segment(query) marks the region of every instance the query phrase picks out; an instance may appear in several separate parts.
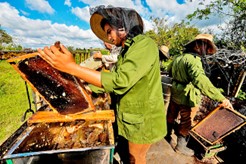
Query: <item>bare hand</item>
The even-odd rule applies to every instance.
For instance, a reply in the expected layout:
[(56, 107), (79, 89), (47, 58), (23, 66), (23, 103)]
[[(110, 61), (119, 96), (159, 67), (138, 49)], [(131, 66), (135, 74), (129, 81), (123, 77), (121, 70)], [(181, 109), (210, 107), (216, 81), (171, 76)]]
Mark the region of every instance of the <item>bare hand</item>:
[(59, 50), (54, 44), (52, 47), (51, 45), (49, 49), (46, 45), (43, 50), (39, 48), (37, 49), (39, 53), (40, 58), (41, 57), (53, 67), (61, 71), (68, 73), (70, 73), (72, 69), (76, 64), (72, 54), (62, 45), (60, 46), (61, 50)]
[(234, 110), (233, 106), (232, 105), (228, 99), (224, 99), (220, 105), (219, 103), (219, 106), (229, 109)]
[(97, 71), (84, 67), (78, 65), (75, 61), (72, 54), (62, 45), (60, 51), (55, 45), (53, 46), (49, 47), (51, 48), (46, 47), (42, 50), (43, 49), (38, 49), (39, 55), (41, 57), (46, 61), (53, 67), (61, 71), (75, 76), (81, 79), (98, 87), (102, 87), (101, 80), (101, 73)]
[(99, 51), (95, 53), (94, 52), (93, 57), (95, 59), (102, 59), (102, 55), (100, 51)]

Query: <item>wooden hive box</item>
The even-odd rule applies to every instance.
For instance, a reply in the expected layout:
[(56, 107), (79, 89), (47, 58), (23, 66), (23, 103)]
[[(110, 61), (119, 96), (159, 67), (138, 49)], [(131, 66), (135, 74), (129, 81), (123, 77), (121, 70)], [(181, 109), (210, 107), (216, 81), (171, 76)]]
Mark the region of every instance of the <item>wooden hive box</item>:
[(52, 67), (35, 53), (34, 53), (7, 60), (21, 76), (31, 86), (34, 91), (38, 92), (43, 99), (49, 104), (53, 111), (38, 111), (31, 116), (26, 122), (26, 127), (19, 130), (14, 133), (16, 137), (11, 137), (5, 141), (3, 145), (7, 145), (0, 152), (4, 152), (0, 157), (5, 160), (12, 159), (16, 159), (33, 156), (40, 156), (46, 154), (56, 154), (76, 152), (82, 152), (90, 150), (112, 149), (114, 146), (114, 136), (112, 124), (115, 121), (114, 110), (96, 110), (92, 100), (91, 95), (87, 93), (81, 81), (75, 77), (57, 70)]
[(213, 145), (217, 143), (223, 139), (225, 137), (233, 132), (237, 130), (246, 124), (246, 117), (235, 110), (232, 110), (221, 107), (216, 107), (212, 112), (196, 125), (191, 129), (190, 134), (195, 137), (195, 140), (199, 138), (208, 143), (211, 145)]

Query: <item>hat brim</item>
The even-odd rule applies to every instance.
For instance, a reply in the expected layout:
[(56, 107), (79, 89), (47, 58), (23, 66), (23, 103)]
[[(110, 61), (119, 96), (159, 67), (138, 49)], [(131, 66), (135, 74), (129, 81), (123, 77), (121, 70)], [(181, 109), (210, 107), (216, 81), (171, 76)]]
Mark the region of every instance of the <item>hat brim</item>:
[[(217, 52), (217, 48), (214, 43), (213, 44), (210, 40), (206, 39), (207, 40), (209, 45), (210, 45), (210, 48), (208, 50), (209, 54), (213, 54)], [(184, 47), (188, 47), (192, 46), (195, 42), (195, 41), (200, 40), (205, 40), (203, 39), (196, 39), (186, 44)]]
[(109, 40), (108, 39), (106, 32), (102, 29), (101, 24), (101, 22), (103, 18), (103, 16), (97, 13), (95, 13), (91, 16), (90, 21), (90, 25), (93, 32), (98, 38), (104, 41), (112, 44), (113, 43)]
[(164, 56), (169, 59), (169, 57), (170, 57), (168, 52), (164, 52), (162, 49), (159, 49)]

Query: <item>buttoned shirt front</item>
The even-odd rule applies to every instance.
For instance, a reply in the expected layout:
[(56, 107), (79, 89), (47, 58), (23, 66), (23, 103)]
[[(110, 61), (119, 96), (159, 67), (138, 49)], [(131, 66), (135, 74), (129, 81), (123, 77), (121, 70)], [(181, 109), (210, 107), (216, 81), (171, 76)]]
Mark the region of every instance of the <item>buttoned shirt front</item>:
[(159, 59), (159, 53), (157, 45), (155, 44), (153, 40), (143, 35), (138, 35), (132, 39), (129, 45), (126, 43), (119, 56), (115, 68), (112, 72), (102, 72), (101, 77), (102, 85), (106, 92), (112, 92), (118, 97), (116, 117), (117, 116), (118, 133), (131, 142), (142, 144), (153, 143), (162, 139), (166, 133), (166, 111), (164, 111), (164, 103), (161, 83)]

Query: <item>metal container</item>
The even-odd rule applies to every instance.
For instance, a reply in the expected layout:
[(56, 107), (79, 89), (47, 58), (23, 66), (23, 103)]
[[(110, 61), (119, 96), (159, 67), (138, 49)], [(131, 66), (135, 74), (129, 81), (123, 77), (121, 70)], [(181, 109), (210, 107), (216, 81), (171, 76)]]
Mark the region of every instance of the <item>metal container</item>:
[[(76, 121), (76, 123), (73, 122), (69, 123), (58, 123), (40, 124), (36, 124), (29, 126), (25, 123), (3, 143), (0, 147), (1, 159), (1, 163), (7, 162), (18, 163), (18, 164), (22, 162), (25, 163), (29, 160), (29, 163), (34, 163), (38, 161), (49, 160), (58, 160), (62, 163), (70, 161), (85, 161), (81, 163), (94, 163), (93, 161), (98, 161), (96, 163), (109, 163), (111, 159), (111, 153), (114, 149), (114, 139), (112, 126), (111, 121), (81, 121)], [(101, 134), (95, 132), (97, 138), (88, 133), (89, 135), (85, 136), (80, 130), (76, 124), (78, 124), (84, 129), (92, 128), (86, 132), (91, 131), (95, 131), (95, 127), (99, 126), (103, 132), (99, 133)], [(100, 135), (104, 133), (106, 137), (104, 139), (100, 139)], [(100, 126), (101, 122), (103, 125), (103, 130)], [(86, 124), (86, 126), (82, 127), (81, 124)], [(70, 132), (75, 129), (76, 133)]]

